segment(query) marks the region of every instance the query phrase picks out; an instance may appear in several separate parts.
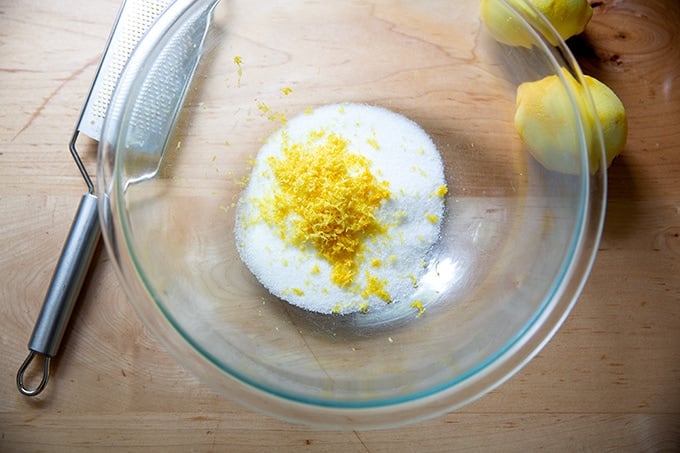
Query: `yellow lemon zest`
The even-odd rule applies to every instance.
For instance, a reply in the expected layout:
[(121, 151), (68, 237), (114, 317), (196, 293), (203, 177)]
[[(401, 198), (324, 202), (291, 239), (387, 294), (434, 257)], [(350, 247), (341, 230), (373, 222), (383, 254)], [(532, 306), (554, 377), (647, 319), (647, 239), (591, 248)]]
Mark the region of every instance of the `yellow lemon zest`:
[(384, 289), (387, 284), (387, 281), (376, 276), (372, 275), (367, 272), (366, 277), (367, 283), (365, 288), (360, 295), (365, 298), (369, 297), (370, 295), (374, 295), (378, 297), (384, 301), (390, 303), (392, 299), (388, 292)]
[(416, 300), (411, 305), (411, 307), (417, 309), (418, 311), (418, 313), (416, 317), (420, 317), (425, 311), (425, 309), (423, 305), (420, 301)]
[[(279, 229), (280, 237), (285, 241), (299, 247), (311, 244), (320, 256), (331, 264), (331, 281), (341, 287), (349, 287), (354, 281), (358, 267), (363, 258), (364, 241), (372, 236), (384, 233), (387, 228), (375, 218), (375, 211), (390, 195), (386, 181), (379, 182), (370, 171), (370, 161), (364, 157), (350, 152), (346, 140), (335, 134), (328, 134), (324, 140), (311, 140), (301, 143), (290, 143), (285, 135), (282, 147), (282, 157), (269, 157), (268, 162), (279, 188), (269, 200), (261, 200), (260, 206), (263, 220)], [(370, 283), (368, 293), (385, 297), (376, 282)]]
[(243, 61), (242, 57), (238, 55), (237, 55), (233, 57), (233, 61), (234, 63), (237, 67), (237, 73), (238, 77), (237, 82), (237, 86), (241, 87), (240, 86), (241, 76), (242, 78), (243, 72), (242, 65)]
[(380, 150), (381, 148), (378, 142), (374, 137), (371, 137), (367, 139), (367, 142), (370, 146), (376, 150)]

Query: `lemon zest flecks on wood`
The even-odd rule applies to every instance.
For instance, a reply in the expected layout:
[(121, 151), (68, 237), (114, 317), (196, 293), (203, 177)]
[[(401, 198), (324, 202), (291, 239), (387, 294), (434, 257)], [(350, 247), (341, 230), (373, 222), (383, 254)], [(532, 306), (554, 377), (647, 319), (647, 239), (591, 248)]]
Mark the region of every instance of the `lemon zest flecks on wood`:
[(242, 75), (243, 75), (243, 66), (242, 68), (243, 61), (242, 57), (238, 55), (237, 55), (233, 57), (233, 61), (234, 63), (237, 67), (237, 86), (239, 86), (240, 87)]

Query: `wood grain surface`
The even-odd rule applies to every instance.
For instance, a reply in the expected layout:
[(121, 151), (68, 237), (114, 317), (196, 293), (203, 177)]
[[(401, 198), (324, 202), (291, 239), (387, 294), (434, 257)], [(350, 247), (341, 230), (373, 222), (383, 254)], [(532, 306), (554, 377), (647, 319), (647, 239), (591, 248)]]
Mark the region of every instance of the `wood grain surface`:
[[(14, 376), (27, 351), (26, 345), (84, 186), (69, 156), (67, 144), (119, 5), (117, 0), (64, 0), (56, 3), (37, 0), (1, 0), (0, 5), (0, 197), (0, 451), (160, 450), (165, 451), (510, 451), (680, 451), (680, 77), (680, 3), (674, 0), (609, 0), (593, 2), (595, 13), (584, 34), (569, 41), (584, 71), (607, 83), (622, 99), (630, 116), (627, 148), (610, 168), (607, 218), (594, 269), (571, 316), (546, 348), (511, 380), (479, 400), (455, 412), (400, 429), (369, 431), (324, 431), (293, 425), (250, 411), (213, 392), (180, 367), (148, 333), (127, 302), (105, 250), (98, 251), (53, 370), (53, 378), (44, 394), (32, 400), (18, 394)], [(81, 148), (87, 167), (94, 168), (97, 150), (91, 142)]]

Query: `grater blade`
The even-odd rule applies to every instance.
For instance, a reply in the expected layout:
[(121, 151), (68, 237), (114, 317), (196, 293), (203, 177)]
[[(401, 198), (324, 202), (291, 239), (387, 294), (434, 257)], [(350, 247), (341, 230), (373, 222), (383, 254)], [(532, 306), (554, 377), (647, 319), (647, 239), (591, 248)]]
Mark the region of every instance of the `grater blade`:
[(174, 0), (124, 0), (115, 22), (91, 89), (76, 129), (95, 140), (100, 141), (103, 122), (107, 111), (110, 100), (121, 73), (133, 50), (141, 38), (148, 30), (153, 23)]

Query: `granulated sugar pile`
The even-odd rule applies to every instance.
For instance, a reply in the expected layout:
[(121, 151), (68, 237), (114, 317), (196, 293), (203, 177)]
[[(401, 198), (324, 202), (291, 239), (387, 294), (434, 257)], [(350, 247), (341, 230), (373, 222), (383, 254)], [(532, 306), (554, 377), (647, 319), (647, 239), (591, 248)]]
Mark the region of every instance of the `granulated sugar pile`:
[(429, 252), (439, 237), (447, 189), (441, 158), (431, 139), (418, 125), (402, 116), (378, 107), (354, 104), (337, 104), (322, 107), (295, 117), (269, 138), (259, 152), (250, 179), (237, 204), (235, 234), (238, 249), (244, 263), (270, 292), (292, 304), (314, 312), (341, 314), (379, 310), (394, 304), (408, 304), (422, 311), (422, 303), (414, 298)]

